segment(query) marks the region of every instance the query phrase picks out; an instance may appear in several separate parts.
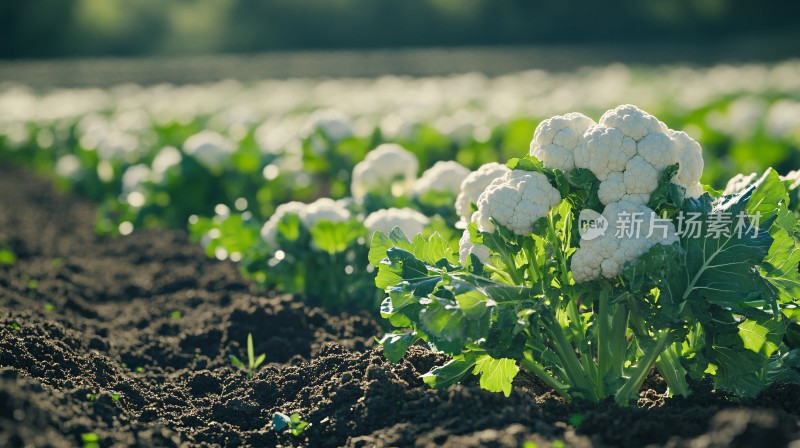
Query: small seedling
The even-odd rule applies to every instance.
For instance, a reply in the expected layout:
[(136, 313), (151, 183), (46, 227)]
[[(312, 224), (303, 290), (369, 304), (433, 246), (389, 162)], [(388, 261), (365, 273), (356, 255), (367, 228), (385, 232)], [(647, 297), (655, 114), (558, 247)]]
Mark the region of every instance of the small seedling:
[(6, 249), (0, 249), (0, 265), (4, 265), (9, 266), (13, 265), (17, 259), (16, 255), (10, 250)]
[(277, 432), (287, 431), (296, 437), (301, 435), (310, 424), (309, 422), (303, 421), (297, 413), (294, 413), (289, 416), (280, 412), (276, 412), (273, 416), (272, 421), (272, 427)]
[(99, 448), (99, 436), (94, 433), (85, 433), (81, 435), (81, 439), (83, 444), (83, 448)]
[(171, 318), (174, 320), (180, 320), (182, 316), (182, 313), (179, 311), (173, 311), (171, 314)]
[(230, 355), (231, 364), (239, 368), (248, 370), (251, 377), (256, 370), (265, 360), (265, 354), (262, 354), (255, 358), (252, 335), (250, 332), (248, 335), (247, 347), (248, 361), (247, 365), (234, 355)]
[(55, 310), (55, 306), (53, 304), (47, 303), (45, 304), (44, 305), (44, 311), (49, 312), (51, 312)]
[(134, 372), (141, 373), (145, 370), (141, 367), (136, 367)]
[(51, 261), (51, 263), (52, 267), (57, 268), (63, 267), (64, 263), (63, 259), (59, 258), (53, 258)]
[(111, 397), (113, 401), (119, 401), (121, 397), (121, 394), (119, 393), (111, 393)]
[(12, 322), (10, 325), (10, 327), (14, 330), (20, 331), (20, 327), (18, 323), (16, 322)]

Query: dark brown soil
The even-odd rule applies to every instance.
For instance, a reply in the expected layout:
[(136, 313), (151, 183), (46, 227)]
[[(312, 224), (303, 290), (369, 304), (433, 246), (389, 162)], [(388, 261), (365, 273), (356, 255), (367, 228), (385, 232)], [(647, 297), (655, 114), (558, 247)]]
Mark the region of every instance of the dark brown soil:
[[(372, 342), (380, 327), (369, 315), (329, 315), (317, 309), (308, 309), (296, 298), (261, 293), (241, 278), (233, 264), (210, 260), (180, 232), (138, 231), (124, 238), (98, 238), (93, 234), (94, 209), (86, 202), (54, 193), (49, 183), (9, 168), (0, 166), (0, 242), (18, 255), (15, 265), (0, 268), (0, 447), (81, 447), (83, 434), (97, 434), (100, 446), (271, 446), (352, 447), (392, 446), (517, 447), (530, 440), (538, 446), (751, 446), (778, 447), (800, 439), (800, 386), (775, 386), (755, 400), (738, 404), (711, 392), (684, 399), (663, 400), (663, 387), (653, 377), (636, 408), (622, 409), (611, 404), (587, 406), (565, 404), (533, 379), (522, 376), (510, 398), (480, 390), (474, 383), (445, 390), (430, 390), (418, 377), (442, 359), (420, 348), (413, 348), (404, 361), (395, 365), (387, 363)], [(247, 334), (252, 332), (257, 354), (266, 353), (267, 364), (252, 377), (230, 365), (229, 354), (244, 358)], [(270, 423), (273, 412), (297, 413), (312, 425), (299, 437), (273, 432)]]

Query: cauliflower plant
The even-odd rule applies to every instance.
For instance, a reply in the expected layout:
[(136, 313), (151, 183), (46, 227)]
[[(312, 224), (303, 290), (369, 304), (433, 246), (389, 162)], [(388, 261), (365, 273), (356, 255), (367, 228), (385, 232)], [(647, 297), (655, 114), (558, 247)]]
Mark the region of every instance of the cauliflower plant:
[(467, 264), (470, 254), (474, 254), (481, 262), (485, 264), (489, 261), (490, 254), (490, 250), (487, 246), (480, 244), (476, 244), (471, 241), (469, 230), (464, 230), (463, 234), (459, 241), (459, 260), (462, 266)]
[(460, 192), (457, 197), (455, 205), (457, 214), (465, 221), (468, 221), (473, 212), (471, 209), (471, 204), (476, 204), (481, 193), (497, 178), (502, 176), (511, 170), (504, 165), (496, 162), (492, 162), (483, 165), (468, 175), (462, 182), (460, 186)]
[(277, 245), (278, 225), (283, 217), (289, 214), (299, 215), (302, 210), (306, 207), (306, 204), (296, 201), (292, 201), (278, 206), (273, 214), (262, 228), (260, 233), (262, 238), (270, 247), (275, 248)]
[(351, 215), (350, 211), (346, 208), (343, 202), (334, 200), (329, 198), (321, 198), (305, 206), (299, 213), (300, 220), (305, 228), (310, 230), (319, 222), (324, 220), (334, 222), (341, 222), (350, 219)]
[(546, 166), (568, 172), (575, 168), (574, 153), (585, 131), (590, 127), (596, 124), (593, 120), (580, 113), (574, 112), (549, 118), (543, 121), (537, 127), (530, 145), (530, 154), (540, 160)]
[(194, 158), (202, 165), (212, 171), (219, 171), (223, 169), (225, 164), (236, 150), (236, 145), (229, 139), (215, 132), (206, 130), (192, 136), (186, 140), (183, 146), (184, 152), (188, 155)]
[(545, 166), (567, 172), (575, 167), (589, 169), (600, 181), (598, 196), (603, 205), (622, 200), (645, 205), (649, 200), (650, 195), (657, 187), (661, 174), (665, 168), (678, 162), (680, 168), (671, 182), (684, 188), (688, 197), (698, 197), (704, 193), (699, 181), (704, 167), (701, 146), (685, 133), (669, 129), (655, 117), (631, 105), (622, 105), (605, 113), (597, 124), (581, 114), (575, 113), (553, 117), (542, 122), (536, 129), (530, 150), (530, 154), (541, 160)]
[(550, 209), (560, 203), (562, 198), (558, 190), (551, 186), (546, 176), (540, 173), (520, 170), (512, 170), (492, 182), (479, 197), (477, 204), (478, 210), (473, 218), (481, 231), (492, 232), (496, 229), (490, 219), (493, 219), (516, 234), (525, 235), (532, 233), (534, 223), (539, 219), (548, 215)]
[(584, 222), (589, 220), (607, 223), (607, 228), (600, 234), (586, 232), (582, 235), (580, 246), (573, 255), (571, 268), (574, 280), (578, 283), (598, 279), (601, 275), (609, 279), (618, 275), (627, 262), (635, 260), (657, 244), (669, 245), (679, 241), (674, 224), (668, 220), (658, 220), (654, 211), (644, 205), (626, 201), (608, 203), (601, 215), (594, 211), (587, 209), (582, 211), (579, 221)]
[(431, 168), (425, 171), (419, 179), (414, 183), (411, 194), (415, 197), (422, 197), (428, 193), (448, 193), (455, 197), (460, 193), (461, 185), (464, 180), (470, 173), (469, 169), (454, 161), (438, 161)]
[(370, 236), (378, 231), (388, 233), (394, 228), (397, 227), (410, 239), (417, 235), (422, 233), (425, 227), (430, 223), (430, 219), (418, 211), (408, 208), (389, 208), (374, 212), (367, 216), (364, 222), (364, 226), (368, 229)]
[(357, 201), (363, 200), (367, 193), (389, 191), (395, 196), (401, 196), (410, 190), (414, 184), (419, 166), (416, 156), (397, 144), (382, 144), (367, 154), (366, 158), (355, 166), (352, 173), (351, 193)]

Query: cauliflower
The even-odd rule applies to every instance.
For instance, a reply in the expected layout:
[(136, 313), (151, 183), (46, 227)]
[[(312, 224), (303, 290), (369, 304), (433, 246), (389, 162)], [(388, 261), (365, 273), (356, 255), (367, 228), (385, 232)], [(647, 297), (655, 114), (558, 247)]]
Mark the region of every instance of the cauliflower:
[(519, 235), (526, 235), (532, 233), (534, 223), (539, 219), (548, 215), (550, 209), (561, 202), (561, 196), (557, 189), (551, 186), (546, 176), (540, 173), (517, 170), (512, 170), (493, 181), (480, 196), (477, 203), (479, 209), (473, 217), (481, 231), (492, 232), (496, 229), (490, 218)]
[(464, 230), (459, 242), (459, 259), (462, 266), (466, 265), (470, 254), (473, 254), (484, 264), (488, 262), (490, 255), (490, 249), (484, 245), (480, 244), (474, 244), (471, 240), (469, 230)]
[(396, 196), (401, 196), (411, 189), (414, 183), (419, 165), (417, 158), (413, 154), (397, 144), (383, 144), (367, 154), (366, 158), (355, 166), (352, 173), (351, 191), (354, 198), (360, 201), (370, 192), (389, 190)]
[(419, 179), (414, 183), (411, 194), (415, 197), (421, 197), (429, 192), (441, 192), (450, 193), (454, 197), (459, 194), (462, 182), (470, 173), (469, 169), (454, 161), (438, 161), (431, 168), (425, 171)]
[(192, 136), (185, 141), (183, 148), (185, 153), (194, 158), (202, 165), (212, 171), (220, 171), (229, 158), (236, 150), (236, 145), (229, 139), (215, 132), (205, 130)]
[(430, 222), (429, 218), (415, 210), (407, 208), (398, 209), (396, 208), (391, 208), (376, 211), (366, 217), (364, 224), (371, 235), (378, 231), (386, 233), (397, 227), (410, 239), (423, 231), (425, 226)]
[(588, 169), (601, 181), (598, 194), (600, 201), (605, 204), (623, 200), (646, 205), (651, 194), (656, 189), (663, 170), (675, 163), (679, 163), (679, 169), (672, 181), (686, 190), (687, 197), (698, 197), (704, 193), (699, 181), (704, 167), (701, 148), (698, 143), (682, 132), (669, 129), (655, 117), (631, 105), (623, 105), (604, 113), (597, 125), (581, 114), (570, 114), (554, 117), (543, 122), (537, 128), (531, 146), (531, 154), (540, 159), (545, 166), (566, 171), (576, 168)]
[(758, 174), (754, 172), (747, 175), (741, 173), (736, 175), (727, 182), (723, 195), (732, 195), (737, 194), (745, 190), (755, 183), (758, 179)]
[(460, 192), (456, 200), (455, 206), (457, 214), (467, 221), (473, 212), (470, 205), (476, 203), (480, 195), (493, 180), (509, 172), (509, 168), (502, 164), (491, 162), (483, 165), (468, 175), (462, 182), (460, 188)]
[(323, 134), (326, 138), (335, 143), (350, 137), (353, 135), (353, 125), (350, 119), (343, 113), (337, 110), (318, 110), (312, 114), (309, 118), (312, 128), (317, 130)]
[(311, 229), (319, 222), (323, 220), (334, 222), (339, 222), (348, 220), (351, 216), (350, 212), (341, 202), (328, 198), (322, 198), (302, 208), (299, 213), (300, 219), (303, 225), (307, 229)]
[(299, 215), (302, 210), (306, 207), (306, 204), (296, 201), (292, 201), (278, 206), (273, 214), (262, 228), (260, 233), (263, 240), (273, 248), (277, 246), (278, 225), (282, 218), (288, 214)]
[(580, 246), (572, 256), (571, 267), (575, 282), (582, 282), (598, 279), (601, 275), (607, 278), (612, 278), (619, 274), (626, 263), (640, 257), (656, 244), (670, 245), (678, 241), (674, 224), (668, 220), (658, 220), (654, 211), (644, 205), (626, 201), (608, 203), (601, 215), (588, 209), (581, 212), (580, 221), (593, 220), (605, 220), (609, 226), (600, 234), (582, 233)]
[(530, 145), (530, 154), (540, 160), (546, 166), (568, 172), (575, 168), (574, 153), (585, 131), (596, 122), (582, 114), (573, 112), (562, 116), (555, 116), (541, 122), (537, 127)]

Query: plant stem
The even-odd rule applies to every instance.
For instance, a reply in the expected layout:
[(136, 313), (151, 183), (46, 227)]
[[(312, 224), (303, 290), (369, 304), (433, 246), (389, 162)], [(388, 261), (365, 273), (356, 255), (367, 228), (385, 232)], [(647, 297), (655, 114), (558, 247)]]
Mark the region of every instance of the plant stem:
[(598, 325), (597, 342), (597, 362), (598, 366), (595, 384), (598, 397), (605, 397), (605, 391), (604, 380), (606, 373), (610, 370), (612, 353), (610, 345), (613, 341), (609, 340), (610, 325), (608, 289), (603, 288), (600, 293), (598, 311), (596, 317)]
[(612, 335), (611, 346), (610, 344), (612, 357), (611, 364), (611, 368), (616, 376), (621, 378), (624, 373), (625, 356), (627, 348), (627, 341), (626, 337), (629, 315), (628, 306), (624, 303), (618, 303), (611, 326)]
[(553, 319), (544, 319), (545, 330), (549, 332), (553, 338), (554, 346), (557, 354), (564, 364), (565, 370), (573, 385), (580, 389), (584, 390), (590, 394), (589, 399), (595, 402), (599, 401), (595, 391), (590, 381), (577, 358), (573, 347), (568, 340), (562, 328), (558, 322)]
[(509, 274), (511, 278), (515, 285), (519, 286), (523, 286), (523, 281), (517, 268), (516, 263), (513, 256), (511, 256), (505, 251), (500, 251), (501, 258), (506, 266)]
[(678, 395), (689, 396), (691, 391), (685, 377), (686, 371), (680, 363), (680, 357), (677, 348), (677, 342), (664, 350), (655, 363), (656, 367), (666, 382), (669, 388), (670, 395)]
[(638, 364), (630, 378), (619, 388), (615, 395), (615, 401), (621, 405), (627, 405), (629, 401), (638, 391), (655, 361), (665, 349), (671, 337), (671, 330), (665, 329), (660, 332), (657, 337), (655, 346), (647, 353), (639, 359)]
[(557, 380), (543, 368), (540, 364), (533, 360), (530, 354), (526, 353), (520, 363), (528, 370), (542, 380), (549, 386), (555, 390), (558, 394), (567, 399), (569, 399), (568, 392), (568, 387)]

